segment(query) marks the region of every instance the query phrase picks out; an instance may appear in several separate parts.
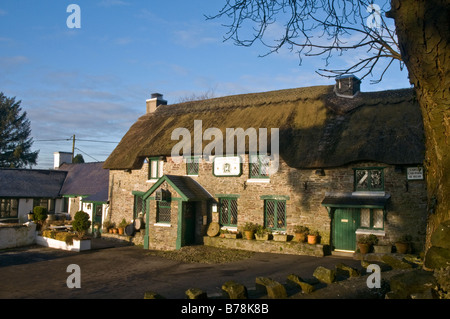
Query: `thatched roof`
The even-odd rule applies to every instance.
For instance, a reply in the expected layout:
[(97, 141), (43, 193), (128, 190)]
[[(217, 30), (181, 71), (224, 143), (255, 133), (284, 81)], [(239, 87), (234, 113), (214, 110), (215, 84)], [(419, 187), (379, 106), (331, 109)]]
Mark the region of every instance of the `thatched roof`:
[[(357, 161), (375, 161), (390, 164), (413, 164), (422, 163), (424, 156), (424, 139), (421, 113), (418, 104), (414, 101), (412, 90), (408, 89), (360, 93), (354, 99), (338, 97), (333, 93), (333, 86), (317, 86), (311, 87), (230, 96), (199, 101), (188, 102), (172, 105), (162, 105), (154, 112), (143, 116), (132, 126), (106, 161), (103, 167), (110, 169), (139, 169), (147, 156), (170, 156), (173, 146), (180, 141), (171, 139), (172, 131), (177, 128), (186, 128), (191, 132), (192, 142), (194, 133), (194, 120), (202, 120), (203, 133), (207, 128), (220, 128), (225, 140), (226, 128), (256, 128), (267, 128), (269, 143), (271, 128), (279, 128), (280, 156), (289, 166), (299, 168), (334, 167)], [(202, 149), (212, 141), (204, 140)], [(224, 140), (224, 154), (226, 153)]]

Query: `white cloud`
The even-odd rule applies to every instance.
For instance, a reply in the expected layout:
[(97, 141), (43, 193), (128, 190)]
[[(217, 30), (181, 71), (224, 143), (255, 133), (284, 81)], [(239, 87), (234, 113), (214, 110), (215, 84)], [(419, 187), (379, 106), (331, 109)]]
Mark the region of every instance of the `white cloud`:
[(125, 1), (119, 0), (102, 0), (99, 4), (99, 6), (107, 7), (118, 6), (126, 6), (131, 4)]

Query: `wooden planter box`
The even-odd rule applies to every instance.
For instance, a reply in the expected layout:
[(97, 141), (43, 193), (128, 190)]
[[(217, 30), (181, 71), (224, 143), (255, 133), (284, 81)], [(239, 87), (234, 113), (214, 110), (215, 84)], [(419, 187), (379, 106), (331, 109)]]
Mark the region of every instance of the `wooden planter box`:
[(47, 247), (65, 250), (70, 251), (75, 251), (77, 252), (91, 249), (91, 241), (90, 239), (84, 240), (73, 239), (73, 244), (69, 246), (66, 242), (46, 237), (40, 236), (36, 236), (36, 244)]

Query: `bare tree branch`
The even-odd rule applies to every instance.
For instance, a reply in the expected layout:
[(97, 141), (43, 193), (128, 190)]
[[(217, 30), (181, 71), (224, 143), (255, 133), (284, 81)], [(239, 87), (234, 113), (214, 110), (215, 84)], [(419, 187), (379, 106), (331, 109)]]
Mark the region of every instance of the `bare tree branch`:
[[(367, 57), (360, 60), (348, 68), (322, 69), (317, 73), (323, 76), (333, 77), (346, 73), (362, 73), (361, 79), (371, 74), (379, 60), (385, 57), (389, 61), (386, 66), (381, 72), (380, 79), (371, 83), (378, 83), (395, 60), (399, 61), (401, 68), (403, 64), (394, 27), (390, 28), (386, 22), (381, 12), (390, 2), (385, 0), (382, 6), (377, 5), (370, 1), (360, 0), (354, 1), (344, 0), (227, 0), (225, 6), (215, 15), (206, 17), (209, 19), (220, 19), (224, 18), (231, 22), (223, 25), (228, 28), (224, 41), (232, 40), (236, 45), (248, 47), (258, 42), (270, 50), (261, 56), (265, 56), (277, 52), (282, 48), (286, 48), (292, 51), (296, 50), (301, 64), (303, 56), (323, 56), (327, 67), (335, 53), (340, 55), (349, 50), (364, 50)], [(275, 38), (269, 34), (270, 27), (279, 26), (281, 21), (284, 30)]]

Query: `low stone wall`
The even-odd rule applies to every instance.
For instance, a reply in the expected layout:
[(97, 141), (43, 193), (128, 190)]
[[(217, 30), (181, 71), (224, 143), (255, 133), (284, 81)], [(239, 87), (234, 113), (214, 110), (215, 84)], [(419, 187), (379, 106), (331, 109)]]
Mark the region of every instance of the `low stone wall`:
[(318, 244), (314, 245), (292, 241), (282, 242), (270, 240), (266, 240), (262, 241), (258, 240), (249, 240), (241, 238), (234, 239), (226, 238), (204, 236), (203, 241), (204, 245), (221, 248), (238, 249), (246, 250), (258, 252), (275, 253), (299, 255), (304, 255), (320, 257), (331, 254), (330, 247), (327, 245)]
[(35, 243), (36, 224), (32, 223), (25, 223), (27, 224), (0, 225), (0, 249), (12, 248), (30, 245)]

